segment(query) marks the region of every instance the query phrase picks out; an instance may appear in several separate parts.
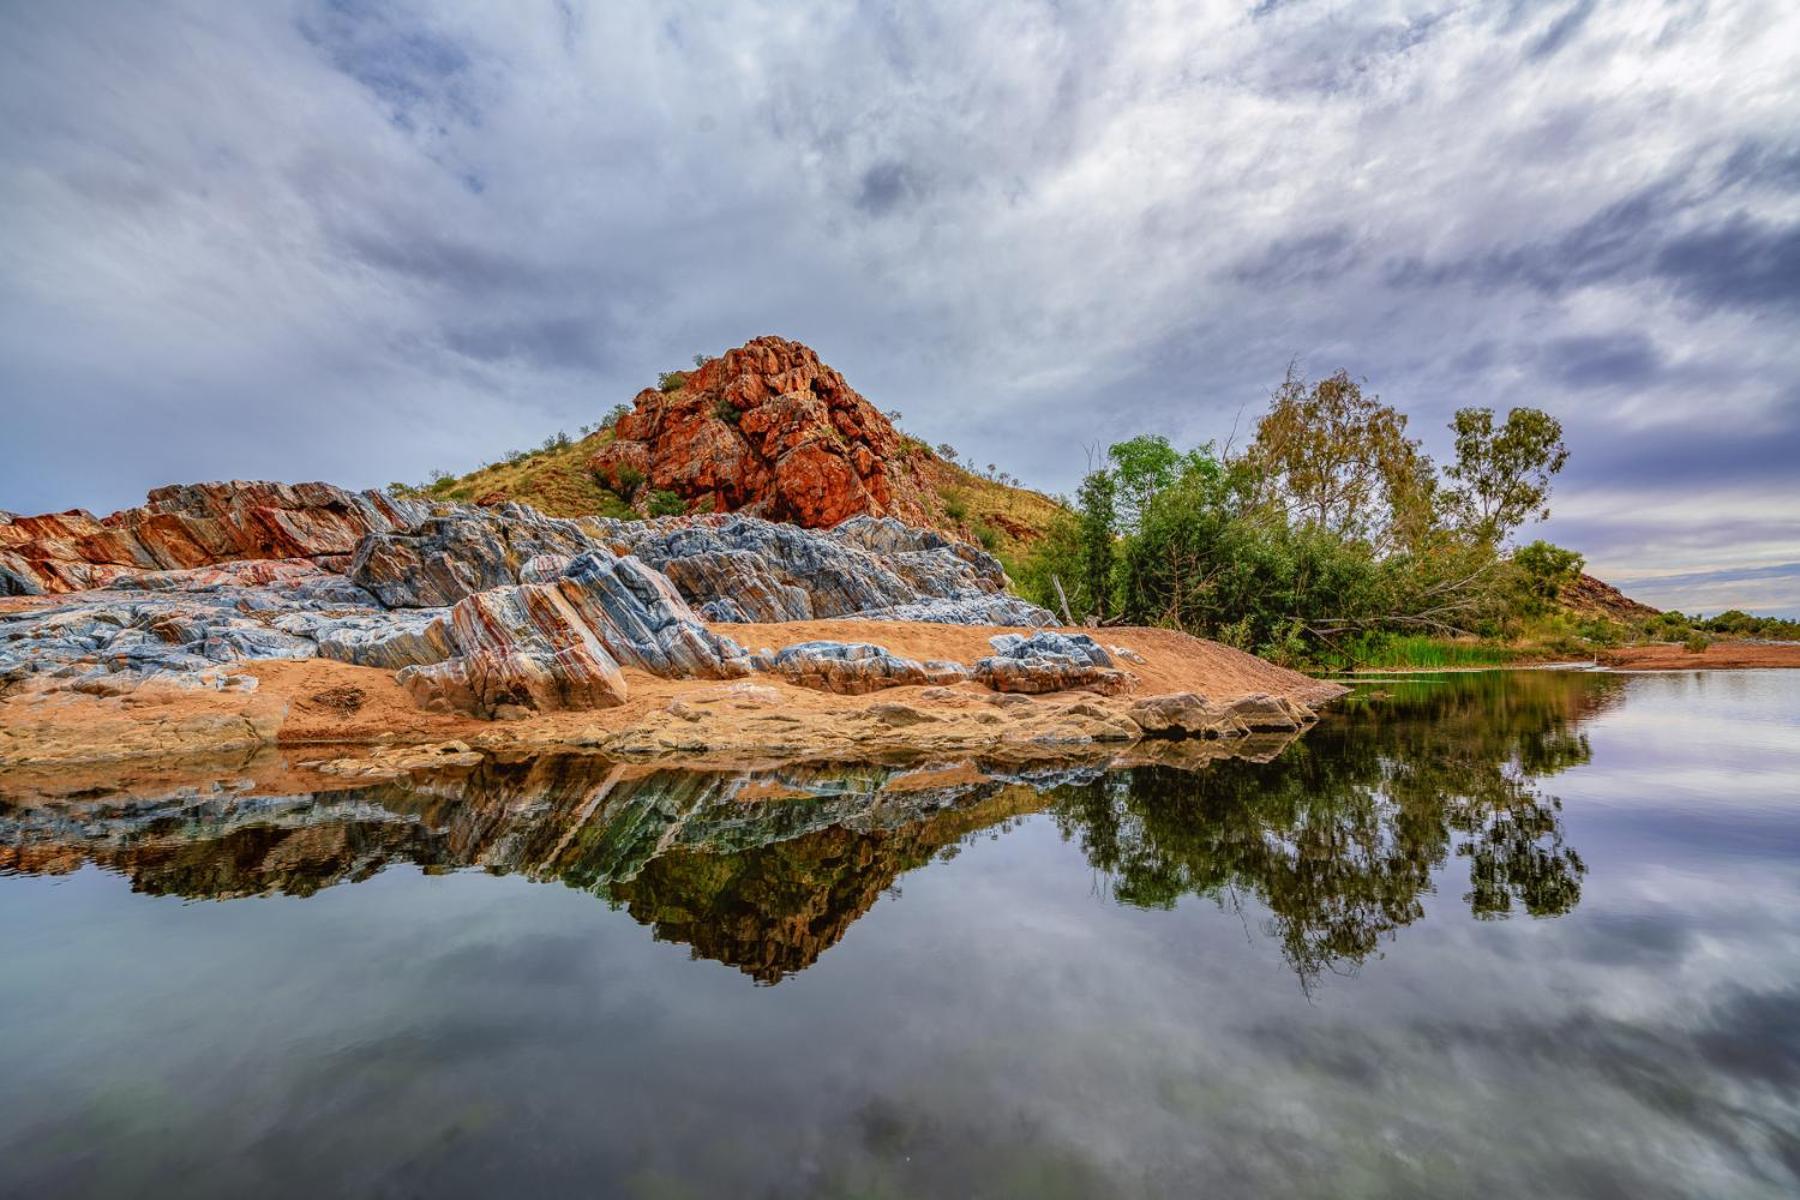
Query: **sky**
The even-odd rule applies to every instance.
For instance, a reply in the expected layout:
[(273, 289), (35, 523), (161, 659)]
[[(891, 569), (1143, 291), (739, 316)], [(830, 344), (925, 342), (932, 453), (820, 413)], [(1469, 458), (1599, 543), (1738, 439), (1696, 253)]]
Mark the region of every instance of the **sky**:
[(0, 6), (0, 510), (115, 509), (164, 483), (223, 478), (323, 479), (361, 488), (471, 467), (599, 418), (667, 370), (769, 332), (805, 341), (909, 431), (1052, 492), (1071, 490), (1095, 449), (1143, 432), (1240, 444), (1291, 360), (1314, 377), (1343, 367), (1411, 417), (1411, 430), (1441, 459), (1455, 408), (1538, 406), (1562, 419), (1571, 453), (1546, 524), (1526, 531), (1583, 551), (1592, 571), (1657, 606), (1800, 615), (1800, 7), (1789, 0), (1154, 3), (726, 3), (106, 3)]

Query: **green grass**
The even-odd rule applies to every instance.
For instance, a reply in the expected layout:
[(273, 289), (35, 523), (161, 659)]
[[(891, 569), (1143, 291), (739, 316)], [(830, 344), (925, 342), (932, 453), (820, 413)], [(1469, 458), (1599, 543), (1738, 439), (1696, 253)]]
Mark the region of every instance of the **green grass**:
[(511, 462), (497, 462), (456, 478), (441, 481), (430, 489), (440, 499), (472, 501), (495, 492), (531, 505), (550, 516), (570, 517), (588, 515), (627, 518), (636, 516), (627, 504), (595, 479), (587, 465), (590, 456), (613, 439), (608, 429), (565, 444), (526, 452)]
[(1367, 635), (1348, 647), (1340, 665), (1351, 668), (1406, 669), (1423, 670), (1506, 666), (1518, 660), (1520, 654), (1510, 647), (1471, 639), (1455, 639), (1422, 635), (1389, 635)]

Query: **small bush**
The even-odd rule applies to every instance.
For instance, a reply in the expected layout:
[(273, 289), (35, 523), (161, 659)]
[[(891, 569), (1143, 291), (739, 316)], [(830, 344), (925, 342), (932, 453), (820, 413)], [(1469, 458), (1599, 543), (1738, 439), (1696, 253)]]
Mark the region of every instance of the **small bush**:
[(950, 520), (960, 522), (966, 520), (969, 514), (968, 503), (966, 496), (959, 492), (950, 492), (943, 496), (944, 513)]
[(709, 360), (709, 356), (702, 354), (695, 354), (692, 361), (695, 368), (702, 368)]
[(627, 465), (617, 468), (611, 482), (602, 471), (594, 471), (594, 478), (599, 485), (610, 490), (621, 499), (629, 503), (646, 481), (644, 473), (636, 468)]
[(631, 406), (624, 404), (616, 404), (610, 409), (601, 423), (600, 428), (610, 430), (616, 430), (621, 420), (630, 415), (633, 410)]
[(546, 438), (541, 448), (541, 452), (548, 453), (568, 448), (573, 442), (567, 433), (562, 430)]
[(718, 419), (734, 426), (738, 424), (742, 416), (742, 412), (722, 395), (713, 402), (713, 415)]
[(994, 551), (1000, 543), (1000, 534), (993, 526), (984, 521), (977, 521), (973, 527), (973, 533), (978, 543), (986, 550), (990, 552)]
[(685, 372), (679, 371), (670, 371), (659, 374), (658, 379), (658, 385), (660, 390), (665, 393), (672, 393), (680, 391), (686, 386), (687, 376)]
[(1685, 651), (1692, 653), (1703, 653), (1711, 643), (1711, 639), (1702, 632), (1693, 632), (1686, 637), (1682, 644)]
[(656, 490), (650, 496), (647, 507), (650, 516), (656, 517), (667, 516), (679, 516), (686, 512), (686, 504), (677, 493), (669, 490)]
[(1576, 627), (1576, 635), (1593, 644), (1604, 647), (1617, 647), (1625, 641), (1628, 632), (1624, 627), (1607, 619), (1598, 617), (1581, 621)]

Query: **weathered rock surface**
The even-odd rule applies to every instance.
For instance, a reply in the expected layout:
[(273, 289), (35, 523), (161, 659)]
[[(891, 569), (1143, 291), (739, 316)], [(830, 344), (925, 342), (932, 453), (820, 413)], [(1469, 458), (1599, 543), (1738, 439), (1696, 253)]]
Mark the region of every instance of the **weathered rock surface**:
[(309, 658), (320, 652), (320, 636), (339, 625), (380, 624), (389, 619), (372, 598), (340, 576), (306, 562), (235, 564), (229, 568), (156, 573), (120, 580), (118, 588), (78, 593), (56, 604), (0, 616), (0, 691), (31, 679), (35, 690), (123, 694), (151, 679), (197, 687), (244, 686), (244, 679), (217, 671), (218, 666), (247, 660)]
[(452, 609), (447, 623), (433, 622), (427, 629), (442, 628), (456, 653), (443, 661), (403, 668), (396, 677), (422, 706), (432, 709), (468, 712), (483, 716), (508, 716), (526, 712), (609, 707), (623, 702), (628, 692), (620, 665), (629, 665), (669, 678), (731, 678), (748, 673), (748, 656), (740, 646), (705, 629), (666, 578), (630, 556), (622, 558), (604, 549), (581, 553), (555, 581), (497, 587), (462, 598)]
[(509, 503), (491, 508), (448, 506), (407, 526), (369, 535), (358, 544), (348, 570), (349, 579), (377, 596), (387, 607), (446, 607), (472, 594), (515, 583), (540, 581), (548, 565), (605, 545), (603, 528), (596, 524), (544, 517), (529, 506)]
[(146, 505), (97, 518), (82, 509), (32, 517), (0, 512), (0, 594), (56, 593), (107, 586), (136, 573), (181, 570), (246, 559), (318, 559), (351, 554), (364, 536), (414, 524), (426, 514), (426, 506), (373, 492), (354, 493), (325, 483), (288, 484), (234, 481), (163, 487), (150, 492)]
[(1148, 736), (1177, 738), (1186, 737), (1210, 738), (1231, 735), (1238, 731), (1237, 723), (1232, 720), (1224, 706), (1215, 706), (1202, 697), (1190, 692), (1142, 698), (1128, 709), (1128, 715)]
[(635, 397), (635, 409), (618, 424), (616, 440), (593, 456), (591, 467), (615, 484), (622, 473), (634, 473), (652, 488), (671, 491), (704, 511), (743, 512), (813, 528), (831, 527), (857, 514), (898, 515), (923, 524), (923, 511), (916, 498), (919, 486), (899, 456), (902, 439), (889, 420), (805, 345), (776, 337), (759, 337), (685, 374), (685, 384), (670, 392), (647, 389)]
[(403, 668), (395, 677), (423, 707), (493, 717), (580, 708), (603, 708), (623, 703), (628, 690), (618, 664), (554, 585), (531, 584), (497, 588), (463, 598), (452, 609), (447, 632), (459, 653), (439, 663)]
[(958, 663), (935, 661), (922, 662), (894, 655), (884, 648), (873, 644), (814, 641), (788, 646), (770, 656), (758, 656), (752, 661), (759, 670), (782, 677), (791, 683), (840, 694), (861, 694), (896, 686), (953, 684), (969, 678), (969, 668)]
[(996, 654), (976, 661), (973, 670), (975, 680), (1000, 692), (1037, 694), (1083, 687), (1110, 695), (1124, 689), (1128, 682), (1126, 675), (1113, 667), (1107, 652), (1086, 635), (1041, 631), (1030, 636), (1000, 635), (990, 639)]
[(1258, 693), (1238, 699), (1229, 708), (1230, 715), (1249, 733), (1286, 733), (1297, 732), (1316, 719), (1309, 710), (1286, 697)]
[(854, 518), (827, 532), (809, 531), (791, 525), (733, 515), (640, 523), (606, 522), (606, 535), (670, 577), (682, 594), (715, 621), (781, 622), (850, 616), (963, 624), (1046, 624), (1054, 620), (1047, 611), (1006, 594), (1007, 578), (997, 559), (977, 547), (888, 519)]
[(1227, 704), (1214, 703), (1192, 692), (1142, 698), (1129, 707), (1128, 714), (1140, 727), (1146, 736), (1174, 738), (1195, 737), (1202, 738), (1237, 737), (1251, 734), (1299, 732), (1318, 719), (1310, 709), (1288, 698), (1259, 693), (1238, 698)]

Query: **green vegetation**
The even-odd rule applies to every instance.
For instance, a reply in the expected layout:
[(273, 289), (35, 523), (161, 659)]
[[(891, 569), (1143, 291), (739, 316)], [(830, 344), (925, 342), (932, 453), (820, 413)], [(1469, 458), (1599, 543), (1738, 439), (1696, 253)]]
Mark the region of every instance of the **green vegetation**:
[(1397, 665), (1490, 665), (1512, 657), (1494, 644), (1520, 636), (1528, 619), (1547, 613), (1561, 588), (1579, 574), (1580, 556), (1539, 541), (1514, 552), (1508, 539), (1523, 522), (1546, 514), (1551, 480), (1568, 459), (1556, 419), (1535, 410), (1515, 409), (1498, 423), (1488, 410), (1461, 409), (1453, 422), (1458, 458), (1441, 472), (1407, 434), (1407, 418), (1342, 371), (1312, 383), (1289, 370), (1244, 452), (1232, 456), (1209, 444), (1182, 453), (1156, 435), (1137, 437), (1109, 448), (1106, 465), (1085, 477), (1068, 518), (1057, 520), (1019, 571), (1019, 582), (1035, 601), (1057, 609), (1065, 594), (1074, 617), (1168, 626), (1223, 640), (1279, 661), (1316, 666)]
[(387, 490), (393, 495), (468, 503), (492, 496), (527, 503), (552, 516), (596, 515), (626, 519), (637, 515), (592, 472), (587, 464), (594, 452), (612, 440), (611, 423), (618, 414), (617, 409), (605, 425), (583, 427), (580, 439), (561, 431), (549, 435), (537, 449), (508, 451), (497, 461), (458, 477), (436, 470), (425, 485), (390, 484)]
[[(621, 465), (614, 469), (610, 490), (622, 501), (629, 503), (646, 482), (646, 476), (641, 470), (629, 465)], [(608, 486), (605, 477), (597, 473), (597, 477), (603, 486)]]
[(660, 373), (658, 377), (658, 388), (665, 393), (673, 393), (682, 390), (687, 382), (687, 376), (685, 372), (677, 370)]
[(1694, 627), (1712, 633), (1735, 637), (1754, 638), (1774, 640), (1800, 640), (1800, 620), (1756, 616), (1734, 609), (1708, 619), (1697, 617), (1688, 619)]
[(1509, 647), (1475, 639), (1453, 639), (1420, 635), (1399, 635), (1388, 633), (1370, 633), (1346, 645), (1340, 664), (1347, 667), (1431, 670), (1477, 668), (1503, 666), (1517, 661), (1520, 655)]
[(652, 492), (647, 503), (648, 514), (653, 517), (674, 516), (682, 515), (686, 510), (686, 505), (679, 495), (673, 491), (660, 489)]

